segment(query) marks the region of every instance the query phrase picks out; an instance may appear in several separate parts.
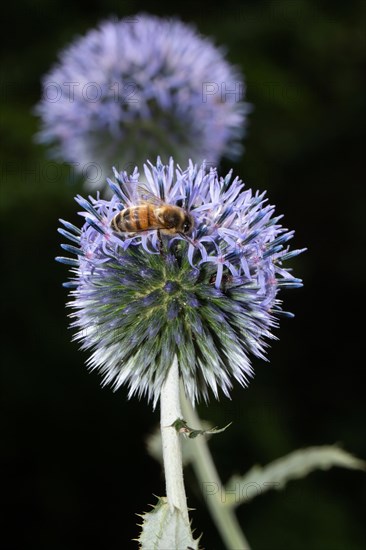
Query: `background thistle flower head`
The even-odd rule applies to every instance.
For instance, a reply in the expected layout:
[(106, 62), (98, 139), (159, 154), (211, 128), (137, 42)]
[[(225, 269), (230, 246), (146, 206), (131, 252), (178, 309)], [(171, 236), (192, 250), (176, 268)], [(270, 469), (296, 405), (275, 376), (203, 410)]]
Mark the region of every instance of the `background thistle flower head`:
[(189, 242), (181, 235), (163, 237), (164, 251), (159, 250), (157, 231), (152, 229), (132, 234), (115, 232), (110, 224), (118, 212), (137, 203), (139, 174), (136, 168), (131, 177), (125, 172), (115, 173), (115, 181), (108, 181), (114, 194), (110, 200), (76, 197), (86, 223), (79, 229), (65, 221), (60, 232), (73, 243), (61, 246), (77, 258), (57, 258), (71, 267), (72, 279), (65, 285), (71, 288), (72, 326), (77, 329), (76, 338), (84, 348), (93, 351), (87, 365), (102, 372), (105, 383), (112, 383), (116, 389), (124, 383), (129, 385), (129, 396), (145, 394), (156, 403), (167, 372), (176, 354), (186, 392), (192, 401), (202, 397), (208, 400), (209, 388), (217, 398), (219, 388), (228, 396), (233, 377), (244, 386), (252, 372), (249, 354), (264, 358), (266, 340), (271, 338), (277, 315), (282, 313), (277, 295), (280, 288), (301, 286), (301, 281), (291, 275), (283, 263), (301, 250), (290, 251), (287, 244), (294, 234), (279, 225), (280, 216), (274, 217), (274, 207), (266, 202), (265, 195), (246, 189), (239, 178), (233, 179), (232, 172), (220, 179), (215, 169), (206, 170), (204, 163), (199, 167), (191, 162), (186, 170), (176, 167), (172, 159), (164, 166), (158, 158), (157, 165), (145, 165), (146, 188), (169, 204), (178, 206), (190, 213), (195, 222)]
[(107, 21), (74, 42), (60, 54), (58, 64), (43, 78), (43, 97), (35, 110), (42, 120), (42, 128), (38, 135), (38, 141), (53, 145), (53, 154), (58, 158), (74, 164), (76, 170), (84, 171), (98, 159), (100, 170), (94, 184), (104, 184), (110, 165), (131, 171), (134, 166), (158, 155), (167, 161), (171, 155), (184, 166), (190, 158), (200, 162), (204, 157), (214, 166), (224, 154), (232, 159), (241, 152), (240, 139), (243, 134), (248, 105), (243, 101), (245, 89), (242, 75), (226, 61), (222, 50), (214, 46), (211, 40), (200, 35), (190, 26), (177, 20), (160, 18), (149, 15), (139, 15), (134, 18)]

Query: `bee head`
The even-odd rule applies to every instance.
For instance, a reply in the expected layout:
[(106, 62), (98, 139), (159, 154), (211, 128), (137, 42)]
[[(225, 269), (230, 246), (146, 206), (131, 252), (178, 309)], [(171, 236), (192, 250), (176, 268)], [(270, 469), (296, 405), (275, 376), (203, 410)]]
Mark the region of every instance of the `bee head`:
[(190, 214), (185, 214), (185, 215), (182, 226), (182, 233), (187, 234), (189, 234), (193, 228), (194, 223), (193, 220), (192, 216), (188, 215)]

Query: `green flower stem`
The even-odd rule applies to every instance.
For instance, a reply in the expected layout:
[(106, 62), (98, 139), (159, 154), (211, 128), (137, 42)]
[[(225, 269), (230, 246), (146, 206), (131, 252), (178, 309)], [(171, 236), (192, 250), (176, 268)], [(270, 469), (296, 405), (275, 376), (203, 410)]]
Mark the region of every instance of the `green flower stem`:
[(180, 511), (185, 522), (189, 525), (189, 520), (186, 496), (183, 478), (183, 470), (181, 449), (181, 445), (179, 435), (176, 430), (172, 425), (177, 419), (182, 417), (180, 404), (179, 385), (179, 375), (177, 358), (175, 357), (162, 388), (160, 396), (161, 416), (161, 431), (163, 458), (165, 475), (167, 500), (172, 512), (176, 508)]
[[(234, 512), (231, 507), (225, 505), (225, 489), (222, 484), (211, 456), (205, 436), (199, 436), (194, 439), (189, 441), (193, 448), (192, 459), (193, 468), (201, 486), (202, 492), (204, 487), (214, 487), (214, 492), (211, 494), (204, 495), (209, 509), (215, 524), (217, 527), (228, 550), (250, 550), (250, 547), (242, 531)], [(183, 413), (183, 417), (188, 424), (196, 429), (202, 429), (199, 417), (186, 397), (183, 388), (181, 388), (181, 401)]]

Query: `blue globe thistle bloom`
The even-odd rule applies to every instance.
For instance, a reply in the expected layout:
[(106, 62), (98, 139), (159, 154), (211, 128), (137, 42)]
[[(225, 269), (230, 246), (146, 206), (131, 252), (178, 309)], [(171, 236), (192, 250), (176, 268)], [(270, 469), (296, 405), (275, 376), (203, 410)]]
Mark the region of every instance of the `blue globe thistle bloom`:
[[(89, 184), (104, 184), (111, 165), (129, 171), (149, 158), (156, 158), (158, 154), (167, 162), (171, 155), (184, 166), (190, 158), (200, 162), (203, 157), (214, 167), (223, 155), (233, 159), (241, 153), (240, 140), (243, 134), (248, 104), (243, 101), (245, 87), (241, 73), (226, 61), (223, 50), (215, 46), (211, 40), (202, 36), (192, 27), (175, 19), (164, 19), (149, 15), (138, 15), (133, 18), (105, 21), (97, 28), (80, 37), (60, 54), (58, 62), (43, 79), (43, 97), (35, 110), (42, 120), (42, 128), (38, 135), (39, 141), (53, 146), (54, 157), (69, 162), (86, 177), (90, 166)], [(100, 171), (95, 166), (95, 159), (99, 159)]]
[(129, 396), (146, 394), (156, 404), (167, 372), (176, 354), (185, 390), (192, 401), (209, 398), (209, 388), (217, 398), (219, 387), (228, 396), (233, 378), (245, 386), (252, 373), (249, 354), (263, 358), (267, 340), (273, 338), (272, 329), (277, 326), (277, 316), (284, 313), (277, 295), (280, 289), (299, 287), (302, 283), (283, 265), (302, 250), (289, 251), (288, 243), (294, 234), (280, 225), (280, 216), (274, 216), (274, 207), (266, 202), (265, 193), (254, 193), (230, 172), (223, 178), (218, 176), (216, 169), (194, 165), (191, 161), (184, 171), (171, 160), (167, 166), (158, 159), (156, 166), (149, 162), (144, 168), (146, 181), (145, 189), (170, 205), (178, 206), (191, 215), (194, 221), (194, 227), (188, 239), (183, 235), (161, 235), (162, 246), (156, 228), (134, 233), (118, 232), (112, 229), (111, 222), (121, 210), (137, 205), (139, 200), (139, 174), (136, 168), (132, 175), (115, 171), (115, 181), (108, 180), (113, 194), (110, 200), (76, 197), (84, 222), (81, 229), (62, 220), (63, 228), (58, 231), (72, 242), (61, 246), (68, 252), (76, 255), (76, 259), (65, 257), (57, 259), (71, 266), (71, 280), (64, 284), (70, 288), (71, 326), (77, 330), (76, 337), (84, 349), (93, 351), (87, 365), (102, 372), (104, 384), (111, 383), (116, 389), (123, 384), (129, 385)]

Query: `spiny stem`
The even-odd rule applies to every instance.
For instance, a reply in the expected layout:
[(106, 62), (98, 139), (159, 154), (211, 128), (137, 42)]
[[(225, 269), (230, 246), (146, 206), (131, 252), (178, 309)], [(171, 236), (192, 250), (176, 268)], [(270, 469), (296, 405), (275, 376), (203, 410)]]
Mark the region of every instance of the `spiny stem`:
[[(222, 484), (217, 471), (204, 436), (199, 436), (189, 442), (193, 446), (192, 461), (193, 467), (197, 478), (203, 491), (205, 487), (214, 487), (215, 490), (213, 494), (204, 494), (205, 499), (215, 524), (217, 527), (228, 550), (250, 550), (250, 547), (242, 531), (234, 512), (231, 507), (225, 505), (225, 489)], [(199, 417), (186, 397), (183, 387), (181, 389), (181, 400), (183, 412), (183, 417), (188, 424), (196, 429), (202, 429)]]
[(174, 507), (180, 510), (185, 521), (189, 526), (189, 521), (187, 503), (183, 477), (181, 446), (178, 433), (172, 425), (176, 420), (182, 417), (180, 404), (179, 385), (179, 375), (177, 358), (175, 357), (162, 388), (160, 396), (161, 416), (161, 430), (163, 457), (166, 485), (166, 490), (168, 503), (172, 510)]

